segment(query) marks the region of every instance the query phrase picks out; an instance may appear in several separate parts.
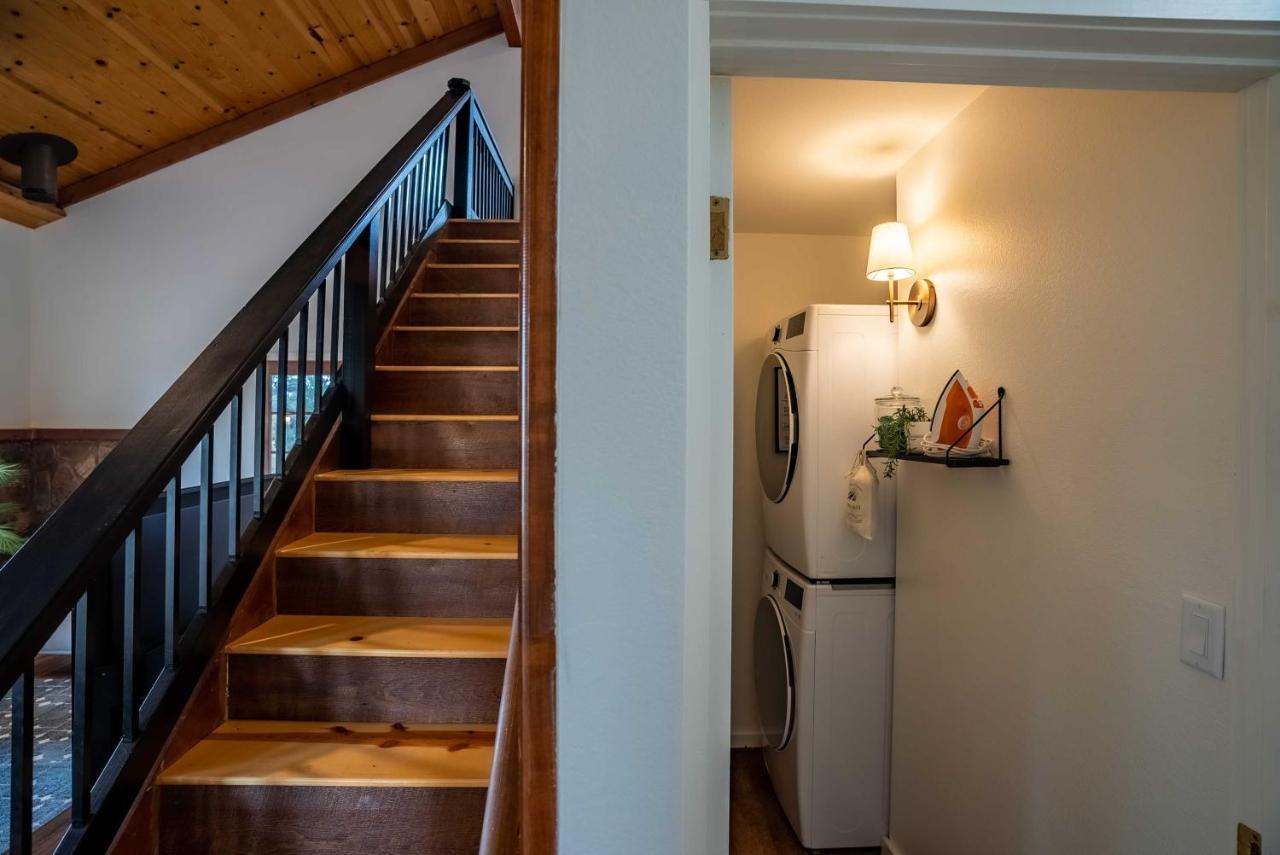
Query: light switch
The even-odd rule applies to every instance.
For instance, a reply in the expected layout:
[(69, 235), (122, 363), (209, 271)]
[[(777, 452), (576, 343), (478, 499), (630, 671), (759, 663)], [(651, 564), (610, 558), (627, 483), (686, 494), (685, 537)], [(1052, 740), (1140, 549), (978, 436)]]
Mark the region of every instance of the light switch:
[(1211, 622), (1206, 616), (1193, 612), (1188, 621), (1187, 635), (1184, 641), (1187, 651), (1196, 656), (1206, 656), (1208, 647), (1208, 640)]
[(1225, 608), (1184, 593), (1181, 629), (1181, 661), (1222, 680), (1224, 672), (1225, 632)]

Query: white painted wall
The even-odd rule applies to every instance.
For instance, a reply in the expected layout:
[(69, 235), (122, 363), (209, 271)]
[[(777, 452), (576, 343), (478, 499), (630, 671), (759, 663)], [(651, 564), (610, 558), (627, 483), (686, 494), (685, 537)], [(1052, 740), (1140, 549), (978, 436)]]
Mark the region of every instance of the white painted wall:
[(30, 381), (29, 362), (30, 339), (29, 335), (30, 231), (14, 224), (0, 221), (0, 428), (23, 428), (29, 426)]
[[(728, 564), (715, 553), (717, 507), (688, 507), (718, 489), (724, 502), (729, 494), (727, 462), (718, 487), (714, 460), (694, 473), (689, 466), (699, 453), (729, 452), (724, 436), (708, 436), (717, 419), (693, 398), (730, 366), (704, 339), (691, 346), (689, 336), (731, 316), (728, 288), (708, 294), (707, 230), (709, 73), (706, 0), (659, 4), (635, 4), (566, 0), (562, 5), (558, 254), (557, 697), (559, 851), (565, 855), (727, 852), (728, 644)], [(718, 359), (700, 374), (697, 359)]]
[(470, 79), (514, 177), (519, 167), (519, 53), (498, 36), (289, 119), (70, 208), (67, 218), (33, 232), (30, 322), (30, 423), (40, 427), (130, 428), (321, 220), (407, 129), (443, 94), (450, 76)]
[(868, 243), (866, 236), (739, 233), (735, 235), (734, 274), (733, 465), (733, 615), (732, 737), (734, 746), (763, 745), (757, 716), (753, 675), (753, 620), (760, 593), (760, 572), (764, 547), (762, 505), (755, 451), (755, 399), (759, 370), (768, 346), (768, 336), (777, 321), (804, 306), (815, 303), (880, 303), (887, 297), (885, 286), (867, 281), (864, 275)]
[(1239, 98), (1222, 95), (991, 89), (909, 162), (899, 175), (899, 215), (912, 226), (919, 270), (936, 281), (941, 308), (931, 328), (900, 330), (900, 369), (907, 388), (935, 389), (959, 366), (984, 394), (1003, 383), (1010, 393), (1005, 437), (1012, 466), (1002, 471), (955, 471), (907, 463), (900, 486), (891, 834), (903, 855), (1224, 852), (1234, 839), (1232, 704), (1238, 643), (1229, 643), (1225, 682), (1191, 669), (1178, 661), (1180, 597), (1184, 591), (1230, 605), (1243, 555), (1242, 408), (1260, 390), (1243, 385)]

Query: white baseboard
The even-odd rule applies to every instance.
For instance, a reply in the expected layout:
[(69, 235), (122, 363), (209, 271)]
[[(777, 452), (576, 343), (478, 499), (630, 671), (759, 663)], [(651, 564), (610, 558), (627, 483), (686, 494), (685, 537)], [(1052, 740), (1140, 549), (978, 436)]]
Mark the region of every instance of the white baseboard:
[(905, 855), (887, 836), (882, 838), (881, 845), (881, 855)]

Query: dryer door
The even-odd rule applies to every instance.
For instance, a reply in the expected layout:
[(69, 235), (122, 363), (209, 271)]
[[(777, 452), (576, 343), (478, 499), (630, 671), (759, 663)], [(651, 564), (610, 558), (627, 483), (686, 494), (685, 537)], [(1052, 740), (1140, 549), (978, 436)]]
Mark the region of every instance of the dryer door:
[(758, 380), (756, 425), (757, 457), (762, 488), (769, 501), (780, 503), (787, 494), (795, 472), (799, 437), (799, 418), (795, 382), (786, 360), (778, 353), (770, 353), (765, 360)]
[(791, 737), (794, 724), (795, 695), (793, 659), (782, 613), (772, 596), (766, 595), (759, 601), (754, 624), (754, 671), (758, 710), (762, 728), (769, 747), (778, 750), (784, 749)]

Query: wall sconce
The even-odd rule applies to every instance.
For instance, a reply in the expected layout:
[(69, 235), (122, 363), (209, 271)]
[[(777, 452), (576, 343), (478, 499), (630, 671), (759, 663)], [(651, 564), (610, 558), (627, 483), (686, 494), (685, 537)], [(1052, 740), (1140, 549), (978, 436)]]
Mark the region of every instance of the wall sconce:
[(889, 319), (892, 324), (895, 320), (895, 306), (908, 306), (908, 316), (915, 326), (926, 326), (932, 320), (936, 307), (936, 294), (933, 283), (928, 279), (917, 279), (913, 284), (906, 301), (897, 300), (897, 281), (915, 277), (915, 271), (907, 225), (900, 222), (888, 222), (877, 225), (872, 230), (866, 276), (871, 281), (887, 281), (889, 285), (888, 299)]

